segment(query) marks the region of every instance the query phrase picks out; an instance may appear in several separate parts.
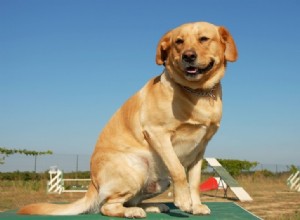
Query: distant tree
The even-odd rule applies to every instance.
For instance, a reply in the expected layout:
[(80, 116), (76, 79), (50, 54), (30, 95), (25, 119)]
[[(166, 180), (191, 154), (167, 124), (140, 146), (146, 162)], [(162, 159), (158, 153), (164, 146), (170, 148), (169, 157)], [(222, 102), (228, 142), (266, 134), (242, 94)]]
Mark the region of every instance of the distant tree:
[(289, 165), (291, 166), (288, 166), (289, 172), (291, 172), (293, 174), (297, 172), (298, 170), (297, 166), (293, 165)]
[(53, 154), (53, 152), (49, 150), (47, 151), (34, 151), (23, 149), (10, 149), (2, 147), (0, 147), (0, 155), (3, 155), (1, 156), (0, 157), (0, 164), (4, 164), (5, 160), (5, 157), (8, 157), (9, 155), (18, 154), (23, 154), (27, 156), (34, 156), (35, 158), (35, 162), (34, 169), (36, 172), (36, 162), (37, 156), (42, 155), (49, 155)]
[(258, 165), (258, 162), (252, 162), (244, 160), (232, 160), (222, 159), (218, 159), (218, 160), (223, 167), (233, 176), (236, 176), (242, 173), (243, 172), (249, 172), (250, 170)]
[[(241, 174), (243, 172), (250, 172), (250, 170), (258, 165), (258, 162), (252, 162), (244, 160), (225, 159), (217, 159), (224, 168), (233, 176), (237, 176)], [(208, 164), (206, 160), (203, 160), (202, 166), (202, 170), (205, 170), (208, 166)]]

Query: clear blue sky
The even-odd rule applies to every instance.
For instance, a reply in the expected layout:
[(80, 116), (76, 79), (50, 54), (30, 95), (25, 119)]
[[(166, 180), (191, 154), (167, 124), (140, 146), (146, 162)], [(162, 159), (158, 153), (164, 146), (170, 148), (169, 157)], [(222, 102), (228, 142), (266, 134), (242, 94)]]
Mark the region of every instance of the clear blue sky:
[(119, 0), (101, 1), (92, 0), (0, 0), (0, 146), (11, 148), (25, 148), (39, 151), (52, 150), (56, 153), (91, 154), (95, 143), (102, 128), (116, 110), (151, 78), (161, 73), (163, 68), (155, 64), (155, 53), (157, 42), (165, 32), (183, 23), (195, 21), (206, 21), (227, 27), (235, 39), (239, 52), (239, 60), (235, 63), (229, 63), (223, 83), (224, 105), (223, 117), (220, 130), (208, 146), (206, 156), (282, 164), (300, 164), (300, 73), (299, 69), (300, 61), (300, 1), (296, 0), (283, 1), (265, 0), (241, 1), (237, 0), (217, 1), (202, 1), (198, 0), (180, 1), (167, 0), (163, 1)]

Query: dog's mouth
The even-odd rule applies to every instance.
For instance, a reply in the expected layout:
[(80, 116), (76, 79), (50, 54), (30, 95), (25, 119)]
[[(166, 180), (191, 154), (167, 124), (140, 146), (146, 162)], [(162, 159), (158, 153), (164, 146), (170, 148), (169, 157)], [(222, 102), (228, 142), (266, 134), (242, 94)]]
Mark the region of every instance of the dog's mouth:
[(185, 68), (185, 72), (186, 76), (194, 78), (198, 75), (204, 74), (208, 72), (213, 68), (215, 61), (213, 60), (211, 60), (209, 64), (205, 67), (203, 68), (192, 65), (190, 65)]

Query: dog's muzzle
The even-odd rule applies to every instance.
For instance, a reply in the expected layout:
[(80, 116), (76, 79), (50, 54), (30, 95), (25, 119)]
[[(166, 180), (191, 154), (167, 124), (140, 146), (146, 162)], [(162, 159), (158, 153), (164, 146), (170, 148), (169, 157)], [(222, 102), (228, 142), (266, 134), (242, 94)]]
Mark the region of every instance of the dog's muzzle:
[(195, 76), (200, 74), (204, 74), (208, 72), (213, 68), (215, 61), (212, 59), (208, 65), (204, 67), (198, 67), (197, 65), (193, 64), (189, 63), (191, 64), (186, 64), (185, 67), (185, 72), (187, 76), (191, 77), (195, 77)]
[(188, 50), (186, 50), (182, 55), (182, 61), (186, 75), (189, 77), (194, 77), (198, 75), (199, 74), (204, 74), (212, 69), (214, 65), (215, 62), (212, 58), (208, 65), (204, 67), (200, 67), (196, 62), (198, 56), (196, 52), (192, 49)]

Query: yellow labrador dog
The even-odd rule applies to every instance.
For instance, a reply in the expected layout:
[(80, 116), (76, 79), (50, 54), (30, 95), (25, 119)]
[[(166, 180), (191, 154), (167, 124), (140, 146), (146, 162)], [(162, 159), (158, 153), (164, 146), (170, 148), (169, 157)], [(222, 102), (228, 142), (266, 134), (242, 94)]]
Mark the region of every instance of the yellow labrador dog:
[(112, 216), (134, 218), (141, 218), (146, 217), (146, 212), (168, 212), (168, 206), (161, 204), (140, 204), (143, 200), (158, 195), (167, 189), (171, 179), (174, 189), (174, 204), (183, 211), (197, 215), (210, 213), (209, 208), (201, 203), (198, 188), (200, 181), (201, 165), (206, 146), (219, 127), (222, 114), (222, 95), (220, 81), (224, 75), (227, 61), (237, 61), (237, 50), (233, 38), (226, 28), (203, 22), (195, 22), (182, 25), (170, 31), (163, 36), (157, 45), (156, 63), (160, 65), (164, 64), (165, 69), (161, 75), (151, 80), (116, 112), (101, 133), (95, 147), (91, 160), (91, 177), (92, 181), (86, 194), (83, 198), (73, 203), (64, 205), (42, 203), (29, 205), (20, 209), (19, 214), (72, 215), (89, 212), (100, 212), (105, 215)]

